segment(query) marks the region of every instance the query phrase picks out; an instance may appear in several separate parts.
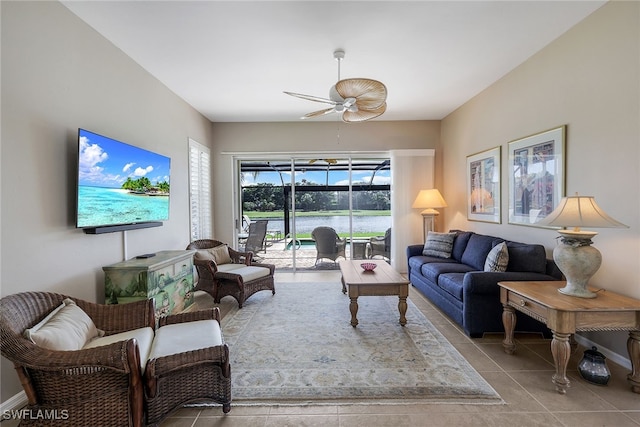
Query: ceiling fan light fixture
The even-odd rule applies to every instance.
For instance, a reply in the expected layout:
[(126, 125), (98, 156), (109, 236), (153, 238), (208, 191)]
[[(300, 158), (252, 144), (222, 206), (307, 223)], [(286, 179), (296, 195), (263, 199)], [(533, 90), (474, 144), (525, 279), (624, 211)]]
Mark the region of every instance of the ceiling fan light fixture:
[(329, 99), (284, 91), (285, 94), (303, 99), (330, 104), (332, 108), (316, 111), (306, 114), (302, 118), (307, 119), (329, 114), (334, 112), (342, 114), (342, 120), (346, 122), (357, 122), (369, 120), (379, 116), (386, 111), (387, 88), (384, 84), (376, 80), (363, 78), (340, 79), (340, 63), (345, 55), (344, 50), (339, 49), (334, 51), (333, 56), (338, 62), (338, 82), (329, 89)]

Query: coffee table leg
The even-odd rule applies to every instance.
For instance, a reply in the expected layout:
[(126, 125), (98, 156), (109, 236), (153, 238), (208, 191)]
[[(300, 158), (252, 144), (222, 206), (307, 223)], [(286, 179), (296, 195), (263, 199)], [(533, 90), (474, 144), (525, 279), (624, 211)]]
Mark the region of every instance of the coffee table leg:
[(516, 348), (515, 344), (513, 340), (514, 336), (514, 332), (516, 320), (515, 309), (507, 304), (504, 304), (502, 318), (505, 331), (505, 337), (503, 341), (503, 346), (505, 353), (509, 354), (513, 354)]
[(555, 364), (556, 372), (551, 379), (556, 386), (556, 391), (562, 394), (566, 394), (566, 390), (570, 387), (570, 382), (566, 374), (566, 370), (571, 351), (569, 340), (571, 334), (567, 333), (559, 333), (553, 330), (553, 338), (551, 342), (551, 349)]
[(632, 371), (627, 378), (632, 387), (632, 391), (636, 393), (640, 393), (640, 331), (630, 331), (628, 340), (627, 341), (627, 347), (630, 358), (632, 365)]
[(342, 293), (345, 294), (347, 293), (347, 291), (345, 283), (344, 278), (341, 278), (342, 286)]
[(351, 322), (352, 327), (356, 327), (358, 323), (357, 317), (356, 317), (358, 309), (357, 298), (358, 297), (350, 297), (350, 302)]
[(405, 317), (407, 309), (407, 297), (400, 296), (399, 299), (398, 307), (400, 315), (399, 324), (400, 322), (401, 326), (405, 326), (407, 322)]

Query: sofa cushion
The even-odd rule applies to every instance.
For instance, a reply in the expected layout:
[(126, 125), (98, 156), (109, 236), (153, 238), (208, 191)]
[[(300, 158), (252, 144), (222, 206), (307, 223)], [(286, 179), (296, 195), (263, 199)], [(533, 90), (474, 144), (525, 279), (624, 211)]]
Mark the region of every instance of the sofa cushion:
[(419, 256), (411, 256), (408, 261), (409, 269), (420, 271), (422, 266), (427, 263), (456, 263), (458, 262), (450, 258), (447, 259), (441, 258), (421, 255)]
[(35, 344), (42, 347), (52, 350), (63, 351), (68, 351), (79, 350), (89, 341), (98, 336), (104, 335), (104, 331), (98, 330), (92, 320), (81, 308), (77, 306), (73, 300), (67, 298), (63, 302), (38, 324), (29, 329), (25, 330), (24, 336)]
[(451, 258), (451, 255), (453, 247), (453, 242), (457, 233), (440, 233), (429, 231), (427, 237), (423, 251), (423, 255), (444, 258)]
[(484, 271), (491, 272), (502, 272), (506, 271), (509, 260), (509, 254), (507, 246), (505, 242), (501, 242), (495, 246), (489, 253), (486, 258), (484, 267)]
[(544, 246), (536, 244), (527, 244), (516, 242), (507, 242), (507, 245), (509, 253), (509, 262), (507, 267), (507, 271), (522, 272), (532, 272), (544, 274), (546, 273), (546, 252)]
[(458, 231), (454, 240), (452, 252), (452, 258), (457, 261), (461, 261), (462, 256), (472, 234), (475, 234), (472, 232), (462, 231)]
[(83, 348), (91, 348), (109, 345), (116, 342), (123, 341), (133, 338), (137, 341), (140, 354), (140, 359), (141, 369), (144, 370), (151, 348), (154, 337), (154, 330), (150, 327), (145, 327), (119, 333), (95, 338), (86, 344)]
[(470, 235), (469, 241), (461, 258), (461, 262), (470, 266), (479, 271), (484, 271), (484, 266), (487, 256), (494, 245), (495, 237), (477, 234)]
[(438, 280), (438, 286), (445, 291), (450, 294), (458, 300), (462, 301), (463, 297), (463, 283), (464, 277), (466, 273), (456, 272), (458, 273), (446, 273), (441, 275)]
[(450, 273), (465, 273), (469, 271), (473, 271), (473, 268), (467, 265), (455, 262), (447, 262), (443, 263), (435, 262), (424, 264), (421, 268), (421, 274), (426, 278), (433, 283), (438, 283), (439, 277), (441, 274)]
[(148, 358), (149, 360), (180, 353), (222, 345), (223, 341), (219, 323), (215, 320), (200, 320), (189, 322), (172, 324), (163, 326), (158, 329)]

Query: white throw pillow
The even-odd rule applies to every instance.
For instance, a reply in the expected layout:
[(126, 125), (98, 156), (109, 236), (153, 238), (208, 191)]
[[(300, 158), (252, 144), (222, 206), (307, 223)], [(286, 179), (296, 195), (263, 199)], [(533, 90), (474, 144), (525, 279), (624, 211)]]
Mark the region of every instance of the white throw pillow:
[(103, 336), (104, 332), (97, 329), (90, 317), (70, 299), (65, 299), (62, 305), (58, 307), (54, 310), (38, 324), (24, 332), (25, 337), (37, 345), (51, 350), (66, 351), (79, 350), (89, 341), (98, 336)]
[(491, 272), (502, 272), (506, 271), (509, 260), (509, 255), (507, 246), (505, 242), (502, 242), (494, 247), (489, 253), (486, 258), (484, 267), (484, 271)]

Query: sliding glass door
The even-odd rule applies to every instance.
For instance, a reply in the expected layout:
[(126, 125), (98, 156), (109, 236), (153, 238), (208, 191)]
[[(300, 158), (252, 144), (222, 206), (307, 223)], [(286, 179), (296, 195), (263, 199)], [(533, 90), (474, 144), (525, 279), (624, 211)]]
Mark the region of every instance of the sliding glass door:
[[(334, 156), (324, 154), (319, 156), (307, 156), (263, 160), (239, 159), (240, 183), (239, 218), (246, 217), (250, 221), (267, 220), (268, 224), (264, 247), (257, 255), (266, 262), (274, 263), (279, 269), (308, 270), (338, 268), (333, 259), (318, 258), (312, 234), (317, 227), (330, 227), (336, 231), (340, 239), (345, 241), (345, 254), (347, 258), (362, 259), (368, 256), (367, 244), (372, 237), (383, 236), (391, 226), (391, 210), (390, 201), (391, 170), (389, 158), (373, 156), (366, 158), (338, 154)], [(244, 236), (243, 230), (239, 230), (239, 235)]]

